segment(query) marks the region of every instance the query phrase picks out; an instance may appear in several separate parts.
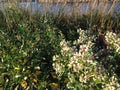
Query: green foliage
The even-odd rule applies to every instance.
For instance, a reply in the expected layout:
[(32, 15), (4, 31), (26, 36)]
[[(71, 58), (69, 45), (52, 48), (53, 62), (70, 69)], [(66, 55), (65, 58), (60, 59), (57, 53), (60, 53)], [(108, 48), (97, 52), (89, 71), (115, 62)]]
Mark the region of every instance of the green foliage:
[[(12, 90), (16, 88), (17, 89), (26, 89), (40, 88), (40, 89), (48, 87), (50, 82), (50, 75), (49, 73), (53, 71), (52, 66), (52, 57), (55, 53), (59, 53), (60, 50), (59, 43), (61, 40), (61, 34), (57, 27), (52, 26), (46, 22), (45, 23), (45, 19), (43, 17), (39, 18), (36, 18), (31, 15), (30, 15), (23, 11), (22, 10), (20, 11), (13, 8), (9, 9), (9, 8), (2, 12), (5, 19), (6, 27), (1, 27), (0, 30), (0, 63), (1, 61), (0, 68), (1, 68), (0, 75), (2, 76), (3, 80), (3, 82), (1, 83), (4, 89), (10, 89)], [(8, 13), (9, 11), (9, 15)]]
[[(119, 85), (118, 81), (120, 80), (119, 74), (120, 74), (119, 70), (120, 68), (119, 61), (120, 57), (119, 52), (120, 51), (119, 44), (120, 40), (118, 35), (108, 31), (112, 30), (115, 32), (119, 32), (120, 26), (120, 21), (119, 23), (120, 17), (119, 12), (115, 14), (116, 16), (114, 17), (110, 14), (101, 13), (100, 11), (91, 10), (85, 14), (79, 14), (76, 10), (70, 15), (65, 14), (62, 9), (60, 10), (58, 16), (48, 11), (43, 14), (39, 14), (35, 13), (35, 14), (20, 7), (17, 7), (18, 3), (14, 4), (15, 3), (5, 3), (5, 7), (0, 10), (0, 85), (3, 89), (8, 90), (15, 90), (13, 89), (20, 90), (46, 90), (44, 89), (52, 90), (56, 90), (60, 89), (63, 90), (67, 89), (74, 90), (89, 90), (87, 89), (96, 90), (104, 89), (107, 90), (114, 90), (118, 89), (120, 85)], [(96, 44), (99, 36), (102, 32), (105, 40), (109, 43), (105, 49), (102, 44), (97, 46)], [(78, 28), (81, 28), (85, 30), (79, 30)], [(105, 50), (107, 50), (107, 52), (104, 53)]]

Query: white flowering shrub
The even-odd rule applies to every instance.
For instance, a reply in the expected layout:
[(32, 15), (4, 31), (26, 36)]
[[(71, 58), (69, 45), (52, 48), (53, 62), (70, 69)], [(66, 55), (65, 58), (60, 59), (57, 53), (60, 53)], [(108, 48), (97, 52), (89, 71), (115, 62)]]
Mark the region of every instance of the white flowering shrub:
[[(103, 89), (108, 90), (117, 90), (120, 86), (118, 82), (115, 74), (111, 77), (108, 77), (107, 72), (98, 62), (94, 60), (94, 56), (92, 50), (92, 48), (94, 44), (92, 41), (95, 37), (94, 35), (91, 36), (89, 31), (86, 31), (79, 29), (76, 31), (80, 34), (79, 39), (73, 42), (73, 47), (69, 47), (68, 42), (67, 43), (64, 39), (60, 44), (61, 48), (62, 47), (61, 53), (62, 54), (53, 56), (53, 66), (55, 70), (57, 75), (58, 75), (60, 81), (64, 83), (66, 83), (66, 88), (72, 90), (99, 90)], [(76, 47), (80, 46), (79, 47), (79, 48)]]
[(108, 43), (109, 41), (110, 47), (110, 48), (114, 48), (116, 52), (116, 53), (120, 54), (120, 37), (115, 34), (116, 33), (111, 32), (107, 32), (105, 38)]

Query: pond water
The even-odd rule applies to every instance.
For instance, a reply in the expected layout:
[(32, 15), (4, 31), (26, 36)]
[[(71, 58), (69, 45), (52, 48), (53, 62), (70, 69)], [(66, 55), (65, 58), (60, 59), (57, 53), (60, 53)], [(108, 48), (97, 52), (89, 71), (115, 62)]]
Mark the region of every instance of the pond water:
[[(91, 9), (94, 8), (94, 10), (101, 10), (101, 11), (105, 10), (106, 13), (109, 11), (112, 5), (112, 3), (103, 3), (98, 5), (94, 5), (94, 7), (92, 7), (92, 4), (86, 3), (72, 4), (69, 3), (64, 5), (65, 4), (60, 3), (56, 4), (52, 4), (48, 3), (50, 4), (44, 3), (40, 3), (42, 4), (35, 2), (21, 2), (19, 6), (28, 10), (29, 10), (34, 13), (35, 12), (44, 14), (45, 13), (48, 11), (54, 13), (54, 14), (58, 14), (59, 12), (60, 11), (61, 11), (67, 14), (71, 14), (73, 12), (77, 11), (79, 13), (83, 14), (87, 12)], [(114, 7), (114, 11), (117, 12), (119, 11), (120, 13), (120, 3), (116, 3)], [(0, 4), (0, 8), (4, 7), (3, 6), (3, 4)]]

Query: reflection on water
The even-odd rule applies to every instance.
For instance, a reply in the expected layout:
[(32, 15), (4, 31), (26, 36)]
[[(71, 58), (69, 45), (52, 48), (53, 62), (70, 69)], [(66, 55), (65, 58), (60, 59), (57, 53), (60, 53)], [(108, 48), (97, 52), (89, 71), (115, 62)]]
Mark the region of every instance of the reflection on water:
[[(75, 11), (82, 13), (82, 14), (88, 12), (89, 10), (94, 8), (95, 11), (96, 10), (101, 10), (101, 11), (105, 10), (105, 12), (108, 12), (112, 5), (112, 3), (103, 3), (98, 5), (94, 5), (94, 7), (90, 4), (88, 3), (71, 4), (70, 3), (66, 4), (65, 5), (60, 3), (58, 4), (52, 4), (48, 3), (50, 4), (45, 3), (39, 4), (41, 3), (33, 2), (21, 2), (19, 6), (28, 10), (29, 10), (34, 13), (35, 12), (39, 13), (43, 13), (43, 14), (48, 11), (53, 12), (51, 13), (58, 14), (60, 10), (61, 11), (62, 11), (67, 14), (71, 14), (74, 10)], [(116, 3), (114, 7), (114, 11), (120, 11), (120, 3)], [(2, 6), (4, 5), (0, 4), (0, 8), (4, 7)]]

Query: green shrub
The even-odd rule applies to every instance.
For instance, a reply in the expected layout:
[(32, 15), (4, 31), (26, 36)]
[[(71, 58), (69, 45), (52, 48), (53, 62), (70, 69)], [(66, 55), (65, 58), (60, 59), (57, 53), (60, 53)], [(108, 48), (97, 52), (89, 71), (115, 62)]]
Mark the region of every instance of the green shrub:
[[(114, 33), (105, 31), (113, 30), (115, 32), (119, 32), (120, 25), (119, 18), (119, 11), (114, 18), (111, 13), (113, 9), (112, 7), (109, 14), (105, 14), (105, 10), (103, 11), (98, 11), (94, 10), (94, 3), (92, 9), (84, 14), (78, 14), (79, 10), (75, 8), (71, 15), (66, 14), (61, 10), (58, 15), (56, 15), (48, 11), (43, 12), (44, 14), (33, 13), (24, 9), (20, 7), (17, 7), (18, 3), (14, 4), (15, 3), (5, 3), (5, 7), (0, 10), (0, 85), (5, 90), (9, 89), (11, 90), (15, 89), (20, 90), (28, 89), (32, 90), (35, 89), (39, 90), (50, 89), (54, 90), (61, 89), (61, 90), (68, 89), (74, 90), (83, 89), (93, 89), (98, 90), (102, 89), (115, 90), (120, 87), (118, 82), (120, 78), (119, 77), (120, 72), (119, 71), (120, 68), (119, 63), (120, 56), (119, 49), (119, 37)], [(96, 44), (99, 37), (99, 33), (104, 33), (104, 38), (108, 43), (107, 47), (103, 48), (105, 46), (97, 45)], [(76, 30), (80, 27), (85, 30)], [(107, 53), (105, 52), (106, 55), (104, 57), (104, 51), (107, 50)]]
[(44, 17), (40, 17), (40, 18), (33, 16), (23, 10), (24, 11), (14, 8), (7, 8), (2, 12), (5, 19), (5, 26), (1, 26), (0, 31), (0, 63), (1, 61), (0, 68), (0, 74), (2, 77), (2, 87), (7, 90), (8, 89), (12, 90), (16, 88), (17, 89), (32, 89), (37, 88), (41, 90), (42, 89), (50, 87), (50, 83), (54, 83), (51, 78), (50, 75), (51, 72), (55, 73), (54, 72), (52, 68), (52, 58), (55, 53), (59, 53), (60, 50), (59, 43), (61, 40), (61, 35), (60, 31), (57, 27), (50, 25), (47, 21), (46, 23)]

